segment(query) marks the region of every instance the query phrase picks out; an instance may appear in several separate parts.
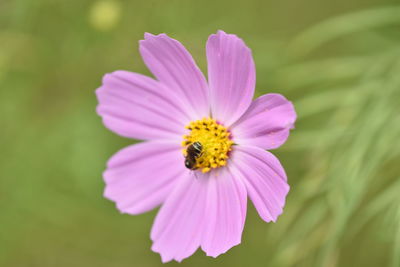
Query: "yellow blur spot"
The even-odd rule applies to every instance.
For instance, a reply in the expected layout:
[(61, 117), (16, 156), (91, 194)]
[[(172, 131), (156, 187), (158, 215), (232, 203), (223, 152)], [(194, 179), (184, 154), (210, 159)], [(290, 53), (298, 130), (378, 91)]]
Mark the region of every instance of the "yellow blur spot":
[(106, 31), (110, 30), (115, 27), (119, 20), (121, 14), (121, 10), (120, 3), (115, 0), (101, 0), (95, 2), (92, 6), (90, 10), (89, 17), (89, 21), (92, 26), (96, 29), (100, 31)]

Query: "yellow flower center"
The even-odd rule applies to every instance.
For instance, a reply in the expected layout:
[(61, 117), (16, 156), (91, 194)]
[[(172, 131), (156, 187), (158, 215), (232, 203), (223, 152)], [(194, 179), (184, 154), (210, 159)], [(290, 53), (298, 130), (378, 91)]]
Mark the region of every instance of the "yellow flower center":
[(186, 158), (191, 157), (188, 154), (189, 147), (197, 142), (196, 147), (197, 147), (199, 142), (201, 145), (201, 152), (196, 154), (192, 159), (194, 160), (194, 169), (200, 169), (204, 173), (208, 172), (212, 169), (227, 165), (228, 154), (233, 143), (230, 138), (230, 133), (227, 128), (222, 125), (217, 123), (216, 120), (209, 118), (204, 118), (201, 120), (193, 121), (188, 125), (185, 128), (189, 130), (189, 134), (183, 136), (184, 141), (182, 142), (182, 146), (184, 146), (183, 153)]

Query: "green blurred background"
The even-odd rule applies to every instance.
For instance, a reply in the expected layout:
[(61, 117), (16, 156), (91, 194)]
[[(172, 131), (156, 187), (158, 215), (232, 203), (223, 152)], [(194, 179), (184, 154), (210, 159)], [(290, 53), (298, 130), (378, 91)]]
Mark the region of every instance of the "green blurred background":
[[(187, 1), (167, 0), (131, 1), (103, 0), (93, 1), (71, 0), (0, 0), (0, 266), (97, 266), (162, 266), (159, 255), (152, 252), (149, 234), (156, 211), (138, 216), (121, 215), (102, 195), (104, 186), (101, 175), (108, 157), (133, 141), (118, 136), (105, 129), (95, 112), (96, 100), (94, 91), (100, 84), (103, 74), (119, 69), (149, 74), (138, 53), (138, 43), (144, 32), (159, 33), (164, 32), (181, 41), (191, 52), (202, 69), (206, 69), (204, 46), (208, 35), (219, 29), (240, 35), (251, 48), (257, 65), (257, 95), (269, 92), (281, 93), (294, 102), (299, 116), (296, 128), (285, 145), (274, 151), (286, 169), (291, 187), (284, 213), (276, 223), (264, 224), (250, 204), (242, 244), (216, 259), (206, 257), (202, 251), (183, 261), (182, 266), (400, 266), (400, 4), (399, 0), (328, 1), (312, 0)], [(167, 266), (179, 266), (174, 261)]]

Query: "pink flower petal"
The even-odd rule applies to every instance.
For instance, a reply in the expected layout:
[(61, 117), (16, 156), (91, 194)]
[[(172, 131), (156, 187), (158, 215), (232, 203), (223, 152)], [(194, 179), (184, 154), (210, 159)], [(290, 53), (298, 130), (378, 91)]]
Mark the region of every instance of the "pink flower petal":
[(184, 166), (184, 158), (181, 152), (181, 146), (173, 142), (161, 141), (150, 141), (126, 147), (115, 154), (109, 161), (107, 165), (107, 169), (104, 173), (104, 178), (106, 185), (104, 196), (116, 203), (117, 207), (122, 213), (137, 214), (145, 212), (150, 210), (161, 204), (171, 192), (177, 180), (181, 176), (188, 171)]
[(164, 263), (173, 259), (180, 261), (194, 253), (200, 245), (208, 255), (215, 257), (240, 243), (243, 228), (246, 214), (246, 200), (247, 196), (244, 184), (230, 173), (226, 168), (217, 171), (205, 174), (192, 172), (183, 179), (163, 205), (158, 214), (152, 229), (151, 237), (154, 242), (152, 248), (155, 252), (159, 252)]
[(158, 213), (152, 228), (151, 237), (153, 241), (152, 250), (156, 252), (160, 253), (163, 262), (167, 262), (172, 260), (181, 261), (194, 253), (200, 245), (201, 240), (205, 223), (204, 219), (206, 203), (207, 187), (209, 180), (203, 175), (197, 178), (193, 176), (193, 173), (188, 173), (186, 177), (182, 177), (174, 191), (169, 196), (162, 206)]
[(229, 126), (237, 120), (247, 109), (251, 103), (254, 94), (255, 84), (255, 68), (252, 56), (251, 51), (237, 35), (227, 34), (221, 30), (217, 33), (210, 36), (208, 40), (206, 48), (207, 52), (208, 68), (208, 72), (211, 102), (212, 116), (219, 121), (223, 122), (225, 126)]
[(289, 187), (285, 172), (279, 161), (274, 155), (269, 152), (256, 147), (244, 146), (237, 146), (232, 154), (231, 166), (232, 172), (240, 176), (244, 180), (249, 196), (262, 219), (268, 222), (272, 221), (276, 221), (278, 216), (282, 213)]
[(110, 74), (106, 74), (103, 79), (103, 84), (96, 92), (99, 103), (97, 107), (97, 112), (103, 119), (104, 124), (111, 130), (125, 137), (148, 140), (151, 139), (169, 139), (180, 140), (184, 132), (184, 126), (190, 120), (176, 102), (174, 96), (169, 94), (167, 90), (158, 82), (152, 79), (142, 75), (125, 71), (117, 71)]
[(258, 98), (254, 101), (246, 112), (231, 128), (235, 143), (242, 145), (246, 145), (257, 146), (264, 149), (273, 149), (282, 145), (288, 138), (290, 129), (294, 128), (294, 123), (296, 119), (296, 114), (292, 103), (280, 94), (267, 94)]
[(232, 174), (227, 167), (217, 171), (215, 177), (211, 177), (208, 187), (207, 201), (205, 219), (207, 222), (205, 226), (205, 232), (202, 244), (202, 248), (208, 256), (216, 257), (221, 254), (224, 253), (232, 247), (240, 243), (246, 217), (247, 203), (247, 194), (245, 186), (241, 179), (233, 173)]
[(140, 52), (147, 66), (159, 81), (167, 86), (169, 91), (179, 96), (182, 101), (182, 105), (193, 121), (194, 120), (209, 116), (210, 111), (208, 101), (208, 87), (204, 77), (191, 56), (181, 43), (167, 36), (166, 34), (154, 35), (146, 33), (145, 40), (140, 40)]

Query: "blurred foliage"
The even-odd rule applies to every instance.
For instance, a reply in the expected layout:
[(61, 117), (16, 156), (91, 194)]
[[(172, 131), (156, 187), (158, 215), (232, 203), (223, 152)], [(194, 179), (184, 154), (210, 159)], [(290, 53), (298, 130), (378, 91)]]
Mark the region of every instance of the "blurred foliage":
[(149, 233), (155, 211), (139, 216), (120, 215), (112, 203), (102, 198), (103, 184), (101, 174), (110, 155), (133, 141), (115, 136), (103, 127), (95, 111), (96, 102), (94, 91), (99, 85), (103, 74), (120, 68), (148, 74), (138, 52), (138, 41), (145, 31), (156, 33), (165, 32), (184, 43), (193, 54), (202, 69), (206, 66), (204, 48), (207, 36), (219, 29), (238, 34), (252, 48), (257, 66), (257, 95), (272, 92), (282, 93), (294, 102), (299, 116), (298, 122), (287, 144), (274, 151), (286, 168), (291, 186), (285, 211), (276, 224), (264, 224), (250, 204), (242, 244), (216, 259), (206, 257), (200, 251), (181, 264), (188, 266), (400, 266), (400, 104), (400, 6), (393, 5), (398, 1), (320, 1), (312, 0), (290, 1), (271, 1), (253, 0), (234, 3), (230, 1), (133, 1), (101, 0), (97, 1), (3, 0), (0, 4), (0, 148), (0, 266), (161, 266), (159, 256), (151, 251)]

